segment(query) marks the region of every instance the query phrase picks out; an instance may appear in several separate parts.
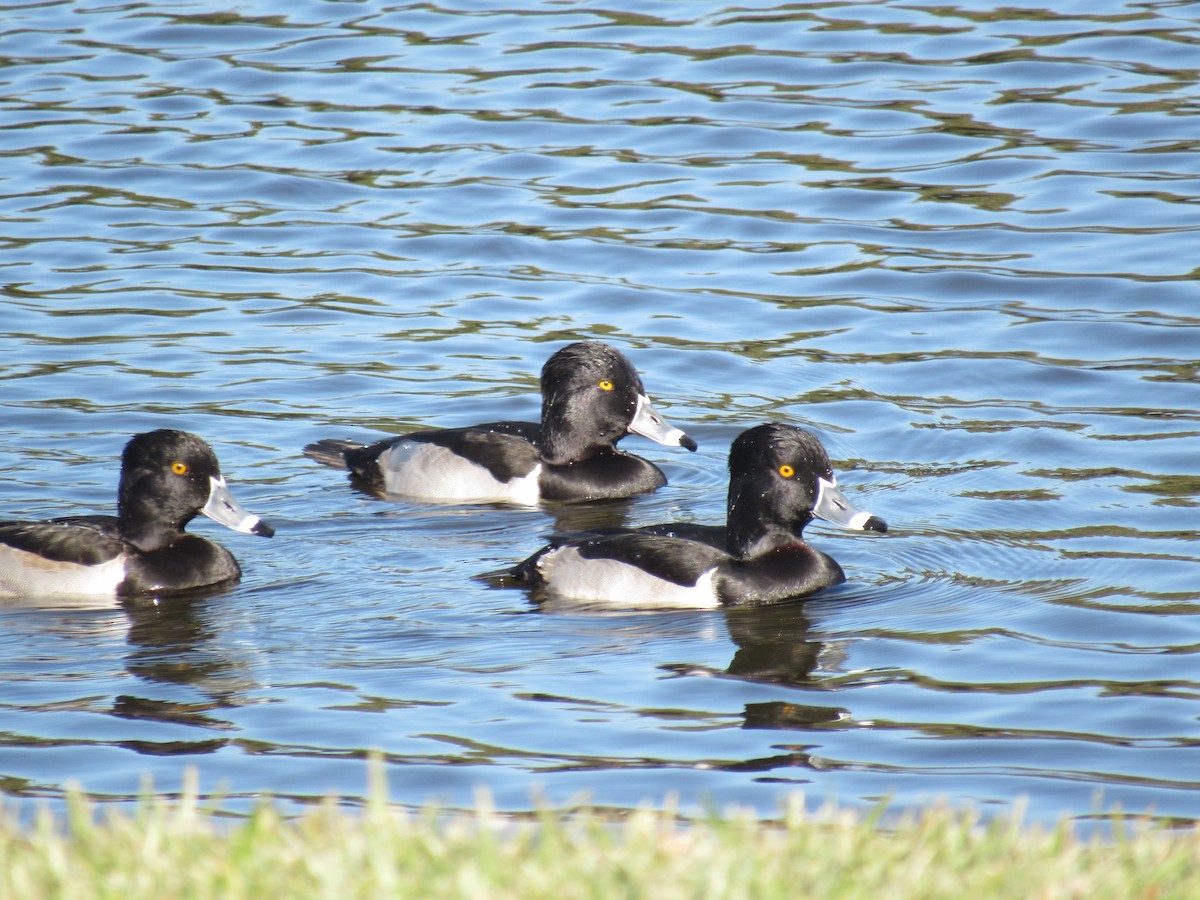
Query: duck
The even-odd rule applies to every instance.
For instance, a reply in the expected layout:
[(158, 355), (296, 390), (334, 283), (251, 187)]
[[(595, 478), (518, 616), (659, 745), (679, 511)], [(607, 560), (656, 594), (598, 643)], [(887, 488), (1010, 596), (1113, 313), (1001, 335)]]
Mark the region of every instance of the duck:
[(582, 341), (569, 344), (550, 356), (541, 370), (542, 413), (540, 422), (506, 421), (404, 434), (365, 445), (351, 440), (321, 439), (304, 447), (304, 455), (325, 465), (349, 470), (351, 483), (375, 496), (423, 501), (464, 502), (504, 502), (530, 506), (545, 501), (584, 501), (625, 498), (655, 490), (668, 482), (662, 470), (646, 459), (618, 450), (615, 444), (628, 434), (638, 434), (664, 445), (696, 450), (697, 443), (683, 431), (668, 424), (653, 408), (637, 371), (622, 353), (604, 342)]
[(804, 596), (845, 581), (845, 572), (835, 560), (803, 540), (803, 529), (815, 517), (851, 530), (887, 532), (885, 520), (855, 507), (838, 486), (827, 452), (815, 434), (787, 423), (767, 423), (743, 431), (732, 443), (728, 458), (729, 478), (726, 525), (669, 523), (637, 527), (618, 527), (558, 536), (509, 571), (512, 580), (533, 590), (535, 599), (634, 609), (747, 607), (773, 604)]
[(188, 523), (199, 513), (237, 532), (272, 537), (275, 529), (236, 502), (220, 471), (215, 453), (203, 439), (187, 431), (161, 429), (133, 435), (122, 452), (116, 516), (100, 515), (69, 516), (40, 521), (0, 521), (0, 596), (19, 597), (61, 595), (121, 598), (150, 594), (173, 594), (239, 581), (242, 569), (224, 546), (184, 531)]

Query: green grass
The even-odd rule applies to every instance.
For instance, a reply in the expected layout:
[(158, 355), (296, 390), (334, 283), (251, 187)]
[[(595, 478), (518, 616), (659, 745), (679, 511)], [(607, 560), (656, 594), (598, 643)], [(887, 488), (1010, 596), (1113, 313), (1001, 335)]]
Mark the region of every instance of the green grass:
[(196, 898), (279, 900), (298, 898), (705, 898), (1053, 898), (1156, 898), (1200, 896), (1200, 831), (1167, 831), (1142, 822), (1125, 825), (1106, 841), (1079, 839), (1066, 823), (1050, 829), (1011, 818), (983, 823), (974, 815), (938, 807), (890, 821), (886, 829), (869, 818), (829, 808), (810, 814), (796, 801), (774, 822), (733, 814), (688, 821), (664, 811), (634, 811), (621, 816), (578, 809), (519, 820), (489, 811), (485, 802), (473, 815), (408, 814), (377, 803), (355, 813), (327, 805), (288, 819), (267, 802), (245, 819), (218, 818), (202, 810), (192, 795), (173, 802), (147, 798), (133, 812), (100, 814), (80, 796), (72, 797), (66, 817), (43, 814), (23, 828), (9, 818), (0, 823), (0, 898), (118, 898), (122, 900)]

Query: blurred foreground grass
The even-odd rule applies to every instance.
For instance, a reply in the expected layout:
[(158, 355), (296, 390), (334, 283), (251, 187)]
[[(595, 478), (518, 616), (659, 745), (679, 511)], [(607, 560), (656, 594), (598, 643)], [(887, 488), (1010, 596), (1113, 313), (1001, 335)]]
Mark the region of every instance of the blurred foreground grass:
[(100, 814), (80, 796), (72, 797), (67, 816), (42, 815), (20, 827), (9, 815), (0, 822), (0, 898), (223, 898), (556, 898), (725, 898), (1200, 897), (1200, 830), (1170, 831), (1142, 822), (1120, 824), (1106, 839), (1081, 839), (1065, 824), (1049, 828), (1011, 818), (982, 822), (973, 814), (936, 807), (881, 823), (864, 816), (830, 808), (808, 813), (798, 799), (776, 821), (732, 814), (685, 820), (667, 811), (548, 811), (524, 820), (492, 812), (484, 802), (473, 814), (404, 813), (379, 802), (352, 813), (329, 804), (288, 819), (267, 802), (246, 819), (219, 818), (203, 810), (192, 794), (178, 800), (145, 799), (134, 811)]

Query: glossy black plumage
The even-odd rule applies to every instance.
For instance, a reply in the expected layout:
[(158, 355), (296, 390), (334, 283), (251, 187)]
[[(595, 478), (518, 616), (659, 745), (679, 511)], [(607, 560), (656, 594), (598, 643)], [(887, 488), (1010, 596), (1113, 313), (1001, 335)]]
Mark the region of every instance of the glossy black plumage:
[(318, 462), (349, 470), (353, 483), (374, 494), (427, 500), (536, 502), (587, 500), (626, 497), (654, 490), (667, 482), (660, 468), (639, 457), (617, 450), (616, 443), (629, 433), (639, 433), (661, 443), (696, 449), (694, 440), (665, 423), (652, 408), (636, 370), (620, 352), (601, 342), (578, 342), (556, 351), (541, 372), (542, 418), (540, 423), (509, 421), (413, 433), (365, 445), (346, 440), (324, 439), (304, 447), (305, 454)]
[(274, 530), (239, 506), (227, 489), (211, 447), (191, 433), (165, 429), (135, 435), (123, 451), (117, 516), (72, 516), (37, 522), (0, 522), (0, 595), (82, 594), (127, 595), (176, 592), (236, 581), (242, 573), (237, 562), (223, 546), (185, 532), (186, 525), (200, 512), (232, 529), (270, 537)]
[(534, 587), (540, 597), (636, 607), (702, 607), (762, 605), (806, 595), (844, 580), (843, 570), (832, 558), (803, 541), (802, 531), (815, 515), (852, 529), (886, 531), (884, 521), (855, 509), (837, 487), (826, 452), (814, 435), (793, 426), (771, 423), (747, 430), (734, 441), (729, 458), (730, 480), (725, 527), (673, 522), (636, 528), (619, 528), (560, 536), (511, 570), (514, 578)]

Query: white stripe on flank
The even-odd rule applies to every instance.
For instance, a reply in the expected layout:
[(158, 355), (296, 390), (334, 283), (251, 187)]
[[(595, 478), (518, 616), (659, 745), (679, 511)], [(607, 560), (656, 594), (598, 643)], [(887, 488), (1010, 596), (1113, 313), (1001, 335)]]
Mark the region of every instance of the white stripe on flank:
[(706, 570), (693, 586), (686, 587), (656, 577), (633, 565), (614, 560), (585, 558), (575, 547), (566, 546), (543, 555), (537, 564), (546, 581), (548, 594), (555, 599), (602, 603), (607, 606), (632, 609), (676, 608), (713, 608), (721, 606), (715, 592), (714, 579), (715, 569)]
[(31, 597), (48, 595), (97, 596), (114, 597), (117, 587), (125, 578), (125, 558), (123, 554), (107, 562), (96, 565), (83, 565), (46, 559), (36, 554), (0, 544), (0, 595), (12, 597)]
[(496, 502), (502, 501), (535, 506), (540, 498), (539, 478), (541, 471), (540, 462), (528, 475), (500, 482), (483, 466), (466, 459), (446, 448), (425, 442), (401, 441), (382, 453), (378, 459), (384, 475), (384, 486), (387, 493), (424, 500)]

